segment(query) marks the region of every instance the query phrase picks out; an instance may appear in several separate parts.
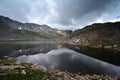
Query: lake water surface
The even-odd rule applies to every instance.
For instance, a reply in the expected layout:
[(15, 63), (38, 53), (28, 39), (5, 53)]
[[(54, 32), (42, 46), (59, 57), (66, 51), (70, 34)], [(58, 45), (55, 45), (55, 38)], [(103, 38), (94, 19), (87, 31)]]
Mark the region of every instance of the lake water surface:
[(118, 66), (113, 65), (106, 62), (101, 61), (93, 58), (74, 51), (70, 49), (64, 47), (59, 44), (57, 44), (51, 41), (47, 42), (49, 41), (42, 42), (40, 41), (18, 41), (20, 42), (16, 42), (0, 44), (0, 58), (3, 59), (5, 55), (6, 56), (16, 57), (17, 59), (17, 61), (24, 62), (32, 63), (35, 64), (39, 64), (44, 66), (48, 69), (53, 70), (57, 70), (68, 71), (73, 73), (90, 74), (102, 74), (113, 75), (120, 76), (120, 67)]

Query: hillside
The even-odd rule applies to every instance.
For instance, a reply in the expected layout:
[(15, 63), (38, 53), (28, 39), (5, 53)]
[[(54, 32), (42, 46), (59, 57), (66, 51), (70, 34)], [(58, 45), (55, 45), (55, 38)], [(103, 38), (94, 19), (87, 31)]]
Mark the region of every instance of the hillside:
[(70, 35), (68, 39), (69, 39), (68, 42), (70, 43), (82, 45), (90, 45), (95, 46), (102, 45), (106, 46), (115, 45), (120, 45), (120, 22), (110, 23), (111, 22), (107, 23), (97, 23), (87, 26), (82, 29), (75, 30), (72, 35)]
[(11, 19), (7, 17), (1, 16), (0, 17), (0, 40), (32, 40), (47, 39), (52, 39), (59, 38), (65, 36), (69, 34), (69, 31), (55, 29), (50, 27), (51, 26), (45, 25), (40, 25), (32, 23), (22, 23)]

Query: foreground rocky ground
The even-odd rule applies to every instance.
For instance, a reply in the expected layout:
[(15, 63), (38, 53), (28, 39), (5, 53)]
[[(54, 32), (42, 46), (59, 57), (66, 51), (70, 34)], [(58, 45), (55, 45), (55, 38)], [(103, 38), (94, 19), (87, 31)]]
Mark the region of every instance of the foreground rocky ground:
[(29, 64), (27, 63), (13, 62), (4, 60), (0, 60), (0, 80), (118, 80), (118, 77), (114, 77), (106, 75), (107, 76), (99, 75), (84, 75), (74, 74), (66, 72), (62, 72), (58, 70), (52, 71), (50, 71), (46, 70), (46, 68), (42, 66), (38, 65)]

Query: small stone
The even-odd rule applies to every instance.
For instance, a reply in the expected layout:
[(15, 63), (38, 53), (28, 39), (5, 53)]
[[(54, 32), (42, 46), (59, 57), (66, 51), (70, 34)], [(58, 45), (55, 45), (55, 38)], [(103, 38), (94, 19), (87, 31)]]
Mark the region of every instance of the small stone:
[(27, 71), (23, 70), (22, 69), (21, 74), (25, 75), (27, 73), (25, 72)]
[(8, 61), (17, 61), (16, 58), (12, 57), (7, 58)]
[(22, 62), (17, 61), (16, 60), (16, 64), (18, 65)]
[(4, 56), (4, 59), (8, 59), (10, 57), (8, 56)]

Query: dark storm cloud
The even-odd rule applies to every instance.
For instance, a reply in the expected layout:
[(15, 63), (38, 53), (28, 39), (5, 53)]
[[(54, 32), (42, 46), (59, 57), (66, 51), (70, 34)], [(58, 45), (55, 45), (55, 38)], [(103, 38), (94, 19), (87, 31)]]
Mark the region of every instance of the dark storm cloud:
[[(114, 10), (117, 6), (119, 2), (119, 0), (55, 0), (57, 5), (57, 6), (56, 10), (59, 16), (56, 21), (59, 23), (63, 24), (64, 25), (70, 25), (79, 24), (91, 22), (91, 20), (93, 21), (97, 19), (95, 18), (98, 18), (103, 15), (109, 12), (110, 11), (114, 11)], [(113, 13), (108, 13), (111, 14)]]

